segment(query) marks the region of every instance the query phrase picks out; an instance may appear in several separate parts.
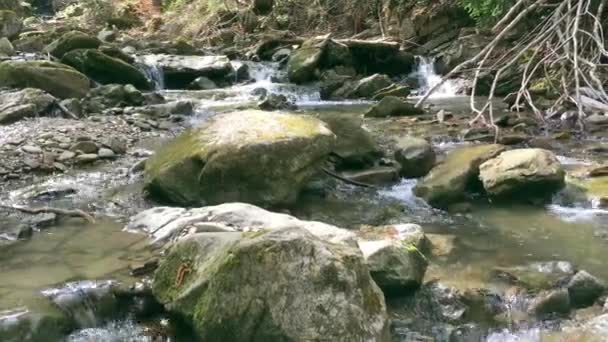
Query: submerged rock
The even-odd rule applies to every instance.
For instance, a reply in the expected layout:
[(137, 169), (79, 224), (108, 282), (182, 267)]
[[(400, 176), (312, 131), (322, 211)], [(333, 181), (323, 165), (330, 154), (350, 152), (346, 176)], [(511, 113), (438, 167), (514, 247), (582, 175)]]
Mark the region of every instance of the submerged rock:
[(585, 271), (580, 271), (574, 275), (567, 285), (567, 287), (571, 302), (573, 306), (578, 308), (590, 306), (606, 292), (606, 285), (601, 281), (587, 272)]
[(570, 312), (571, 306), (570, 298), (567, 289), (558, 289), (556, 290), (542, 292), (533, 300), (529, 308), (529, 311), (537, 316), (543, 317), (554, 314), (566, 314)]
[(397, 139), (395, 148), (394, 157), (401, 167), (400, 172), (401, 176), (408, 178), (413, 178), (422, 177), (429, 173), (435, 164), (436, 158), (435, 152), (431, 144), (424, 139), (409, 137), (401, 137)]
[(41, 116), (49, 112), (56, 99), (42, 90), (27, 88), (19, 91), (0, 91), (0, 124), (6, 124), (18, 121), (24, 118), (29, 117)]
[(511, 197), (518, 196), (525, 199), (531, 196), (537, 198), (547, 198), (563, 187), (565, 183), (565, 173), (559, 161), (552, 152), (541, 149), (517, 149), (504, 152), (497, 157), (487, 161), (480, 166), (480, 178), (487, 193), (495, 197)]
[(399, 98), (392, 96), (388, 96), (383, 98), (380, 102), (371, 107), (365, 114), (366, 117), (382, 117), (401, 116), (420, 115), (424, 113), (423, 109), (417, 108), (414, 105)]
[(181, 241), (174, 246), (155, 274), (153, 285), (153, 293), (169, 310), (182, 316), (192, 325), (199, 338), (206, 341), (277, 340), (356, 340), (389, 341), (388, 324), (384, 299), (380, 290), (373, 281), (359, 252), (351, 247), (325, 243), (304, 230), (297, 228), (288, 228), (275, 231), (248, 236), (234, 242), (228, 238), (221, 243), (210, 244), (207, 234), (197, 234)]
[(53, 42), (45, 48), (45, 52), (46, 52), (57, 58), (63, 58), (65, 54), (73, 50), (80, 49), (96, 49), (103, 43), (95, 37), (87, 35), (88, 34), (78, 31), (71, 31), (66, 33), (61, 37)]
[(0, 87), (9, 87), (24, 88), (28, 87), (42, 89), (59, 98), (81, 98), (85, 96), (89, 90), (90, 86), (90, 81), (87, 77), (71, 67), (58, 63), (46, 61), (30, 61), (24, 62), (12, 61), (0, 62)]
[(282, 204), (294, 202), (301, 189), (316, 171), (316, 167), (329, 155), (336, 136), (320, 121), (311, 117), (279, 113), (273, 113), (251, 110), (216, 116), (204, 126), (186, 132), (160, 150), (146, 163), (145, 176), (146, 189), (156, 198), (186, 205), (199, 204), (213, 204), (238, 201), (256, 204)]
[(486, 161), (495, 157), (505, 149), (505, 146), (493, 144), (494, 145), (481, 145), (477, 146), (460, 148), (449, 153), (444, 161), (434, 167), (431, 171), (414, 189), (416, 195), (423, 198), (430, 204), (436, 207), (444, 207), (450, 204), (457, 202), (462, 199), (468, 191), (476, 190), (476, 187), (480, 187), (478, 176), (479, 176), (479, 166)]
[(142, 72), (133, 66), (117, 58), (111, 57), (97, 50), (85, 49), (77, 49), (66, 53), (61, 60), (63, 63), (71, 66), (78, 70), (97, 82), (104, 84), (130, 84), (139, 89), (148, 90), (151, 88), (151, 84)]
[(169, 207), (159, 207), (146, 210), (131, 218), (126, 230), (138, 233), (142, 232), (150, 236), (153, 243), (158, 244), (163, 244), (174, 241), (185, 234), (191, 233), (214, 232), (257, 232), (263, 230), (269, 231), (295, 227), (303, 229), (325, 241), (333, 243), (355, 245), (355, 235), (350, 231), (320, 222), (312, 221), (303, 221), (289, 215), (271, 212), (249, 204), (241, 203), (228, 203), (222, 205), (199, 208), (188, 209)]
[(574, 267), (571, 263), (564, 261), (552, 261), (548, 262), (539, 262), (521, 266), (507, 267), (496, 267), (493, 272), (497, 278), (505, 280), (510, 283), (516, 284), (532, 291), (547, 290), (557, 286), (575, 273)]
[(32, 341), (36, 342), (51, 341), (61, 341), (74, 326), (70, 320), (57, 308), (47, 305), (43, 305), (39, 308), (25, 308), (0, 312), (0, 340), (4, 342), (17, 342)]

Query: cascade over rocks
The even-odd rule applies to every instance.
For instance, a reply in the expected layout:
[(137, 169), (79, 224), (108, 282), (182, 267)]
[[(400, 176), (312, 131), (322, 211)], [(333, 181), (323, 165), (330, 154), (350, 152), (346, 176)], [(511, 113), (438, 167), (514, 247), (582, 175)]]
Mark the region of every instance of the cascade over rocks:
[(497, 157), (483, 163), (480, 167), (480, 178), (487, 193), (495, 197), (511, 197), (518, 196), (525, 199), (531, 196), (537, 198), (545, 198), (549, 197), (564, 186), (565, 172), (554, 154), (548, 150), (538, 149), (517, 149), (504, 152)]
[(320, 121), (311, 117), (274, 112), (250, 110), (216, 116), (203, 126), (186, 132), (160, 150), (146, 163), (145, 182), (147, 190), (156, 198), (178, 204), (188, 205), (213, 204), (238, 201), (259, 204), (271, 205), (291, 203), (296, 199), (300, 191), (331, 151), (335, 138), (334, 134)]
[(156, 65), (161, 69), (164, 76), (164, 84), (169, 89), (185, 89), (194, 81), (200, 77), (206, 77), (220, 86), (232, 83), (234, 70), (227, 56), (189, 56), (167, 55), (162, 54), (160, 55), (153, 55), (145, 56), (144, 59)]
[(65, 64), (69, 65), (88, 76), (92, 79), (103, 84), (131, 84), (140, 89), (147, 90), (151, 89), (151, 84), (142, 72), (133, 66), (119, 59), (108, 56), (99, 51), (90, 49), (77, 49), (66, 53), (61, 60)]
[(7, 124), (18, 121), (24, 118), (38, 116), (46, 114), (51, 108), (56, 101), (54, 97), (39, 89), (26, 88), (26, 89), (15, 91), (0, 91), (0, 124)]
[(443, 162), (434, 167), (431, 171), (414, 189), (416, 195), (424, 199), (433, 206), (438, 207), (445, 207), (464, 198), (466, 193), (473, 190), (480, 186), (479, 181), (479, 168), (481, 164), (495, 157), (505, 150), (505, 146), (494, 144), (492, 145), (482, 145), (460, 148), (449, 153)]
[(13, 61), (0, 62), (0, 87), (6, 87), (23, 88), (30, 87), (44, 90), (59, 98), (81, 98), (85, 96), (90, 88), (90, 81), (87, 77), (71, 67), (63, 64), (47, 61), (29, 61), (25, 62)]
[[(285, 228), (278, 230), (253, 234), (225, 233), (197, 234), (187, 237), (173, 246), (155, 274), (153, 284), (153, 294), (169, 310), (182, 316), (192, 327), (201, 340), (212, 341), (324, 340), (343, 340), (390, 341), (384, 296), (372, 279), (359, 250), (349, 246), (326, 243), (301, 228)], [(180, 278), (180, 271), (186, 261), (189, 272)]]

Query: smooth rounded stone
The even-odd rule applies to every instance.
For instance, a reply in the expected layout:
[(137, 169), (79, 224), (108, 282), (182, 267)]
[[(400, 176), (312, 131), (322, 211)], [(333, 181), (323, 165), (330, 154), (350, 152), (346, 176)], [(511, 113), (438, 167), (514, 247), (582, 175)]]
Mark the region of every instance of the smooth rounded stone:
[(565, 172), (556, 156), (552, 152), (541, 149), (517, 149), (504, 152), (497, 157), (483, 163), (480, 167), (480, 178), (487, 193), (494, 197), (519, 197), (526, 199), (531, 197), (546, 198), (558, 191), (565, 185)]
[(90, 81), (87, 77), (76, 70), (66, 65), (59, 63), (47, 61), (5, 61), (0, 64), (0, 87), (8, 87), (23, 88), (30, 87), (44, 90), (54, 96), (61, 98), (81, 98), (85, 96), (89, 90), (91, 85)]
[(540, 262), (532, 263), (527, 265), (510, 267), (496, 267), (492, 272), (495, 277), (517, 285), (522, 286), (531, 291), (547, 290), (558, 286), (574, 274), (575, 272), (574, 266), (569, 262), (563, 261), (552, 261), (548, 262)]
[(197, 78), (188, 86), (189, 89), (202, 90), (210, 90), (218, 88), (218, 85), (207, 77), (202, 76)]
[(185, 132), (156, 153), (146, 164), (145, 179), (146, 188), (153, 197), (178, 204), (191, 205), (215, 204), (229, 202), (243, 202), (270, 205), (293, 203), (306, 183), (317, 172), (317, 166), (327, 158), (335, 141), (335, 135), (320, 121), (309, 116), (301, 116), (282, 113), (250, 110), (216, 116), (201, 127)]
[(365, 113), (365, 117), (373, 117), (377, 118), (397, 116), (401, 116), (420, 115), (425, 112), (421, 109), (416, 107), (412, 104), (404, 100), (397, 97), (392, 96), (388, 96), (383, 98), (380, 102), (374, 105)]
[(115, 158), (116, 156), (116, 154), (111, 149), (105, 148), (100, 148), (98, 152), (97, 153), (99, 157), (100, 158), (104, 159), (108, 159)]
[(77, 156), (76, 158), (76, 162), (82, 164), (91, 163), (97, 160), (98, 160), (99, 156), (95, 153), (90, 153), (92, 154), (82, 154)]
[(434, 167), (436, 160), (436, 154), (431, 144), (423, 139), (411, 137), (399, 137), (396, 142), (394, 156), (395, 160), (401, 165), (400, 176), (408, 178), (416, 178), (425, 176)]
[(96, 143), (92, 141), (88, 140), (80, 140), (71, 146), (70, 149), (72, 152), (80, 151), (85, 154), (92, 154), (97, 153), (98, 149), (98, 147)]
[(445, 159), (440, 164), (436, 165), (424, 179), (416, 185), (414, 191), (416, 195), (422, 198), (434, 207), (446, 207), (452, 203), (456, 203), (465, 198), (468, 191), (475, 190), (472, 186), (479, 182), (479, 166), (486, 161), (495, 157), (505, 150), (505, 146), (494, 144), (490, 145), (481, 145), (470, 147), (465, 147), (457, 149), (449, 153)]
[(46, 47), (44, 51), (57, 58), (61, 58), (68, 52), (78, 49), (96, 49), (103, 43), (95, 37), (90, 36), (85, 33), (78, 31), (70, 31), (61, 36), (60, 38), (54, 41)]
[(21, 150), (27, 153), (34, 154), (39, 154), (43, 152), (41, 148), (38, 146), (30, 145), (26, 145), (22, 147), (21, 146)]
[(386, 295), (402, 295), (410, 290), (420, 287), (429, 262), (421, 252), (427, 245), (427, 240), (420, 226), (411, 224), (367, 228), (358, 233), (360, 237), (358, 244), (369, 267), (373, 279), (383, 290)]
[(125, 230), (132, 232), (148, 234), (154, 244), (163, 244), (172, 241), (188, 233), (217, 232), (256, 232), (262, 230), (276, 230), (293, 227), (304, 229), (323, 240), (338, 244), (356, 245), (356, 237), (354, 233), (344, 229), (320, 222), (312, 221), (303, 221), (289, 215), (271, 212), (249, 204), (241, 203), (229, 203), (216, 206), (189, 209), (170, 207), (157, 207), (142, 212), (131, 218)]
[(574, 275), (567, 285), (567, 287), (572, 305), (577, 308), (581, 308), (590, 306), (605, 293), (606, 288), (605, 283), (585, 271), (580, 271)]
[(387, 75), (379, 74), (375, 74), (368, 77), (362, 79), (357, 82), (354, 89), (348, 97), (355, 97), (371, 99), (379, 92), (393, 85), (393, 83)]
[(21, 31), (23, 27), (22, 21), (19, 17), (14, 11), (8, 10), (0, 9), (0, 38), (6, 37), (10, 39), (17, 37)]
[[(360, 252), (352, 247), (323, 242), (305, 230), (297, 228), (286, 228), (242, 237), (234, 232), (232, 242), (223, 232), (221, 239), (215, 234), (196, 234), (180, 241), (172, 247), (156, 272), (153, 283), (153, 295), (170, 311), (185, 318), (202, 341), (285, 340), (345, 340), (390, 341), (389, 327), (383, 295), (370, 276)], [(185, 266), (189, 272), (183, 272)]]
[(344, 171), (341, 176), (352, 181), (368, 184), (377, 185), (383, 185), (393, 183), (399, 181), (399, 172), (398, 168), (394, 167), (386, 166), (380, 166), (358, 171)]
[(26, 88), (21, 90), (16, 90), (0, 91), (0, 124), (9, 124), (23, 119), (29, 117), (43, 116), (50, 112), (52, 107), (56, 100), (54, 97), (39, 89)]
[(6, 37), (2, 37), (1, 39), (0, 37), (0, 56), (5, 56), (10, 57), (14, 55), (15, 54), (15, 50), (12, 44)]
[(115, 137), (111, 137), (102, 144), (107, 147), (117, 154), (125, 154), (127, 151), (127, 142), (123, 139)]
[(327, 44), (327, 39), (317, 39), (313, 38), (304, 42), (300, 47), (300, 48), (293, 52), (290, 57), (287, 64), (287, 71), (289, 80), (294, 83), (300, 84), (313, 81), (315, 77), (315, 71), (320, 63)]
[(535, 315), (541, 317), (545, 317), (554, 314), (566, 314), (570, 312), (571, 306), (569, 294), (567, 289), (559, 289), (555, 290), (542, 292), (533, 299), (529, 307), (529, 311)]
[(76, 49), (67, 53), (61, 58), (61, 62), (72, 67), (86, 75), (97, 82), (103, 84), (129, 84), (134, 86), (139, 89), (146, 90), (151, 90), (151, 83), (140, 70), (118, 58), (111, 57), (97, 50), (87, 49)]

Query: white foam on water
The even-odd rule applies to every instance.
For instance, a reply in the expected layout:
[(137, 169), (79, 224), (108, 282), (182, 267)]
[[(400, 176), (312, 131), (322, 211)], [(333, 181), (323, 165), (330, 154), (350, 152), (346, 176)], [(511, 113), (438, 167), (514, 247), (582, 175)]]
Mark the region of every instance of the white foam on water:
[(506, 330), (500, 332), (496, 332), (491, 334), (487, 337), (486, 342), (541, 342), (541, 333), (539, 328), (535, 328), (533, 329), (513, 332)]
[(551, 204), (547, 206), (549, 212), (563, 220), (567, 222), (591, 222), (596, 220), (601, 217), (605, 217), (608, 218), (608, 210), (590, 207), (576, 206), (572, 207), (568, 207), (556, 204)]

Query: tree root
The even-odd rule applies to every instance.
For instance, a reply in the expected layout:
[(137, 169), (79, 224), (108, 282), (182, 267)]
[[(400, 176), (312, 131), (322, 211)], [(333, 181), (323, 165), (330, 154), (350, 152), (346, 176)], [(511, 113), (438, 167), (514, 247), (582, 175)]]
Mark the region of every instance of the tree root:
[(94, 217), (90, 214), (78, 209), (72, 210), (56, 208), (48, 207), (42, 207), (34, 208), (12, 205), (14, 206), (0, 205), (1, 208), (4, 208), (14, 210), (25, 213), (34, 215), (44, 213), (51, 213), (63, 216), (74, 217), (81, 218), (90, 223), (94, 224), (96, 221)]

